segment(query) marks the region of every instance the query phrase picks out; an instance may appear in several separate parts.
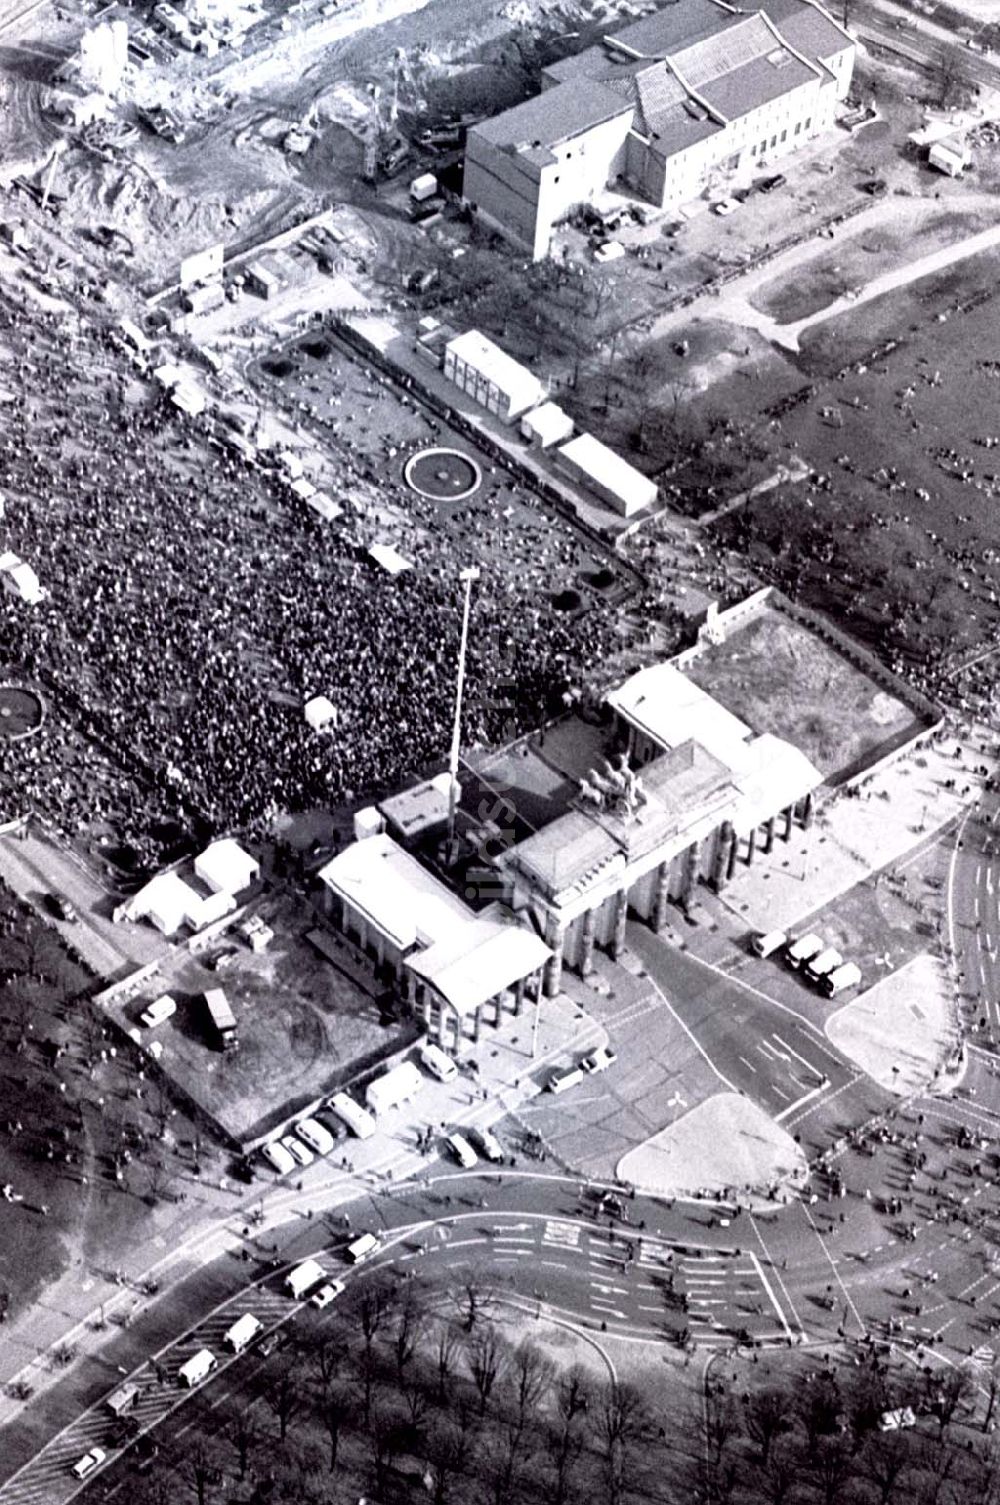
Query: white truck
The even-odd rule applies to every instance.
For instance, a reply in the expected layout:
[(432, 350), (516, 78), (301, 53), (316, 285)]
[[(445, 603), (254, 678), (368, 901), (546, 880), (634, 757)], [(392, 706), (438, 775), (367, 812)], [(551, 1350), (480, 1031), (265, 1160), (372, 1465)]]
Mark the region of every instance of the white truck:
[(285, 1288), (296, 1300), (300, 1300), (319, 1283), (328, 1279), (327, 1273), (316, 1260), (307, 1260), (291, 1270), (285, 1279)]

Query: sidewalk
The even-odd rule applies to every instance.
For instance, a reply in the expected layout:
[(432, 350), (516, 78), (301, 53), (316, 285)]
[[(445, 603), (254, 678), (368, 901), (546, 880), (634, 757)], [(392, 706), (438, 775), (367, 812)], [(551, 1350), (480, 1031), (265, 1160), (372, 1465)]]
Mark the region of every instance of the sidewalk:
[[(971, 751), (963, 741), (963, 759), (954, 759), (955, 736), (948, 735), (942, 742), (909, 754), (873, 777), (857, 798), (840, 795), (822, 809), (809, 832), (796, 828), (787, 847), (777, 839), (773, 852), (750, 867), (738, 865), (734, 879), (719, 897), (700, 887), (694, 913), (701, 925), (716, 923), (724, 930), (732, 931), (734, 919), (754, 930), (793, 929), (874, 872), (888, 868), (960, 816), (982, 789), (983, 780), (973, 769), (990, 761), (986, 755)], [(676, 933), (690, 946), (693, 932), (681, 923)], [(948, 780), (956, 781), (953, 790), (944, 787)]]

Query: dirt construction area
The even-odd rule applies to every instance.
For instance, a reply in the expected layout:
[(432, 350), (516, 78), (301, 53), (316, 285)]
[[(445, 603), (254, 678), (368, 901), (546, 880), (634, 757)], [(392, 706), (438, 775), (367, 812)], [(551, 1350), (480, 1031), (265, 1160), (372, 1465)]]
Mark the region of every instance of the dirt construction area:
[[(196, 957), (178, 946), (172, 965), (151, 981), (138, 996), (108, 1009), (124, 1032), (141, 1026), (140, 1013), (166, 991), (178, 1005), (175, 1015), (153, 1031), (139, 1028), (145, 1046), (155, 1039), (162, 1049), (157, 1068), (171, 1086), (179, 1087), (230, 1139), (240, 1143), (261, 1137), (275, 1123), (336, 1088), (347, 1078), (406, 1044), (414, 1030), (381, 1015), (373, 981), (355, 964), (338, 937), (325, 934), (332, 956), (323, 955), (307, 938), (318, 921), (292, 899), (273, 897), (260, 906), (260, 915), (276, 935), (268, 949), (259, 954), (221, 944)], [(204, 998), (205, 989), (222, 986), (237, 1021), (238, 1049), (222, 1052), (212, 1030)], [(220, 954), (229, 962), (224, 971), (215, 971)]]
[(703, 649), (688, 666), (687, 675), (758, 733), (772, 732), (796, 745), (829, 780), (866, 765), (921, 728), (912, 711), (838, 651), (783, 612), (765, 606), (721, 643)]

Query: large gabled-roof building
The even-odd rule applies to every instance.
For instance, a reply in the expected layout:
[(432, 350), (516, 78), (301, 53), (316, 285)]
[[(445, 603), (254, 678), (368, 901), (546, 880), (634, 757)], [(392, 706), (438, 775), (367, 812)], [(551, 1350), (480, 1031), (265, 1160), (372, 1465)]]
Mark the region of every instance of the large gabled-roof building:
[(751, 10), (742, 10), (724, 0), (682, 0), (543, 70), (541, 94), (473, 128), (468, 135), (463, 193), (479, 217), (539, 258), (547, 254), (554, 225), (610, 186), (659, 207), (682, 203), (702, 192), (713, 170), (774, 162), (832, 125), (837, 101), (847, 96), (856, 46), (849, 32), (816, 0), (766, 0)]

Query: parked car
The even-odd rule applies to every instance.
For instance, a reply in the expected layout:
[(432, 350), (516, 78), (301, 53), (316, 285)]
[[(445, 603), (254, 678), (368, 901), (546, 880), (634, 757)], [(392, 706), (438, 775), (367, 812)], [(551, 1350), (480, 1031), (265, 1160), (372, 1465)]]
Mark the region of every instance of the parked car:
[(289, 1335), (284, 1330), (280, 1329), (267, 1335), (257, 1346), (257, 1351), (262, 1357), (267, 1358), (284, 1346), (289, 1341)]
[(607, 1047), (602, 1046), (595, 1049), (582, 1058), (580, 1066), (586, 1074), (597, 1074), (606, 1070), (615, 1063), (617, 1057), (616, 1052)]
[(786, 176), (782, 174), (776, 174), (761, 181), (757, 186), (761, 193), (769, 193), (785, 185), (787, 181)]
[(299, 1165), (303, 1167), (313, 1163), (314, 1156), (311, 1150), (300, 1140), (294, 1135), (287, 1135), (280, 1140), (281, 1144)]
[(106, 1461), (106, 1452), (101, 1448), (95, 1446), (82, 1456), (72, 1467), (72, 1472), (79, 1480), (84, 1478)]
[(296, 1161), (282, 1143), (276, 1141), (263, 1146), (261, 1152), (262, 1154), (279, 1174), (284, 1175), (295, 1170)]
[(337, 1298), (345, 1290), (342, 1282), (336, 1281), (322, 1285), (310, 1298), (310, 1305), (319, 1310), (323, 1310)]
[(478, 1128), (468, 1130), (468, 1137), (477, 1150), (490, 1162), (499, 1163), (505, 1158), (503, 1148), (496, 1136), (489, 1128)]

